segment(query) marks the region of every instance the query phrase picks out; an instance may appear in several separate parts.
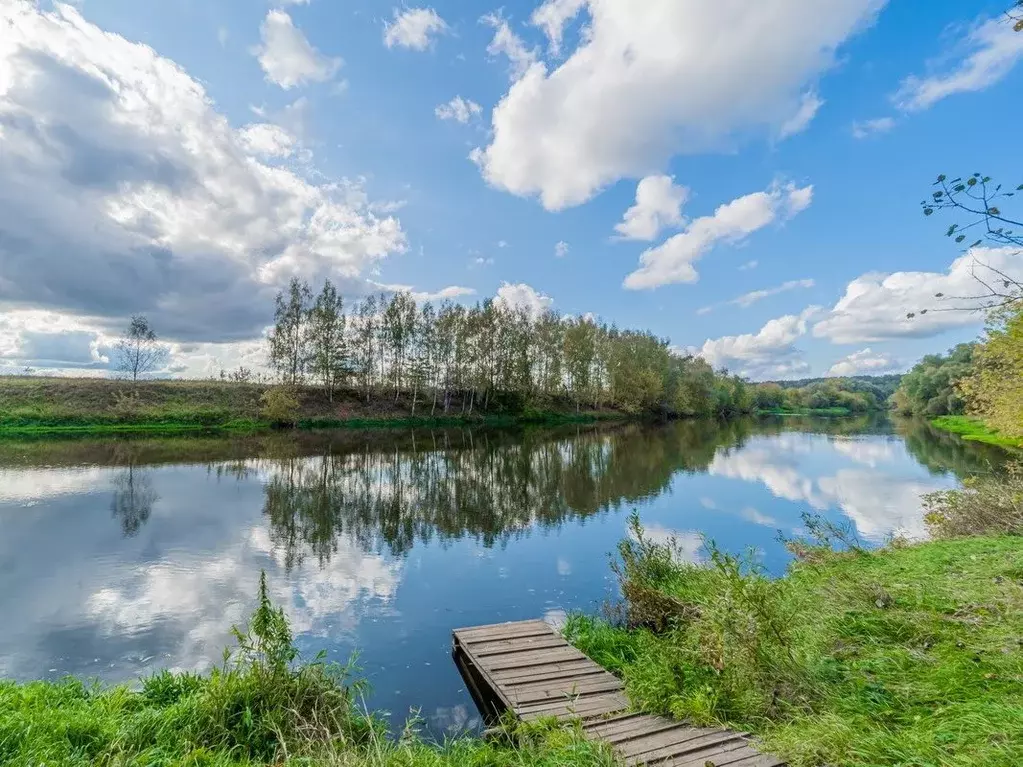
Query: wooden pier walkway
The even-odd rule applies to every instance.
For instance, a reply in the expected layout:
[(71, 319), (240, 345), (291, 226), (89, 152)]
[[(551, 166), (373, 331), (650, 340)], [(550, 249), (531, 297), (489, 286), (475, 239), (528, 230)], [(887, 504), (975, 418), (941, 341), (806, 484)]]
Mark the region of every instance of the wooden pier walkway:
[(713, 728), (697, 728), (662, 717), (629, 712), (629, 704), (621, 681), (569, 644), (545, 622), (536, 620), (457, 629), (453, 633), (453, 653), (472, 695), (486, 718), (510, 711), (525, 721), (551, 716), (564, 721), (579, 720), (587, 738), (609, 743), (624, 764), (631, 766), (694, 767), (784, 767), (784, 761), (758, 751), (749, 743), (748, 734)]

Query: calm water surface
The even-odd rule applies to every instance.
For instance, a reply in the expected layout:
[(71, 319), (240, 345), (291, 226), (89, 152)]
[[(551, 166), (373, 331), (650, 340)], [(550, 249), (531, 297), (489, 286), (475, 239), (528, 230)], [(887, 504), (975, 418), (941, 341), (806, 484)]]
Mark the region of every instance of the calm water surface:
[(614, 591), (607, 558), (625, 532), (628, 513), (635, 508), (651, 536), (677, 535), (689, 556), (699, 558), (703, 534), (731, 551), (755, 546), (769, 571), (783, 573), (788, 557), (776, 536), (799, 534), (803, 511), (848, 523), (869, 543), (893, 534), (923, 535), (920, 494), (950, 486), (967, 473), (989, 470), (1003, 458), (999, 452), (933, 431), (926, 424), (862, 418), (627, 426), (516, 431), (349, 432), (228, 439), (0, 443), (0, 675), (23, 680), (71, 675), (129, 681), (158, 668), (203, 669), (219, 661), (232, 624), (243, 622), (251, 609), (260, 571), (266, 569), (274, 598), (288, 609), (302, 652), (327, 651), (330, 659), (345, 661), (355, 650), (373, 689), (367, 704), (401, 719), (417, 707), (433, 735), (478, 725), (477, 713), (449, 657), (452, 627), (596, 610)]

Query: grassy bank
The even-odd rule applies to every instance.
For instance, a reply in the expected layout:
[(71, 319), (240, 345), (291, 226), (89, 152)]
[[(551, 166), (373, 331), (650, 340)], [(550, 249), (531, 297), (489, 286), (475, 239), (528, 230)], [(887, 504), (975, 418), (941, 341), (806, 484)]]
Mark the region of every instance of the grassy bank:
[(238, 643), (219, 668), (206, 675), (164, 672), (144, 680), (139, 688), (90, 686), (76, 680), (22, 684), (0, 681), (0, 763), (14, 767), (110, 765), (187, 765), (191, 767), (249, 765), (323, 767), (583, 767), (612, 767), (606, 752), (583, 741), (575, 731), (543, 726), (506, 728), (499, 738), (486, 741), (465, 736), (439, 746), (421, 741), (410, 726), (397, 737), (389, 736), (381, 721), (359, 708), (361, 683), (352, 681), (349, 668), (298, 660), (285, 615), (269, 603), (264, 582), (260, 589), (260, 604), (246, 633), (237, 635)]
[(755, 733), (766, 749), (788, 759), (794, 767), (817, 765), (1017, 765), (1023, 762), (1023, 553), (1019, 527), (1010, 535), (964, 538), (868, 551), (855, 548), (837, 553), (828, 545), (790, 544), (798, 559), (784, 578), (770, 580), (744, 561), (713, 550), (708, 565), (687, 564), (671, 546), (646, 541), (639, 532), (621, 545), (618, 569), (625, 599), (621, 612), (613, 621), (575, 616), (567, 629), (572, 642), (625, 680), (632, 703), (644, 709), (698, 722), (728, 725)]
[(930, 420), (936, 428), (958, 435), (967, 440), (981, 442), (1006, 447), (1023, 448), (1023, 440), (1003, 435), (987, 426), (979, 419), (967, 416), (944, 416)]
[[(105, 379), (76, 379), (25, 377), (0, 377), (0, 436), (27, 436), (53, 434), (170, 434), (207, 431), (249, 432), (271, 428), (271, 423), (265, 416), (261, 398), (269, 387), (261, 384), (213, 381), (146, 381), (134, 386), (127, 382)], [(567, 399), (552, 401), (541, 407), (529, 407), (509, 398), (495, 397), (482, 407), (459, 396), (450, 397), (446, 413), (442, 401), (435, 406), (431, 398), (424, 402), (408, 393), (372, 393), (368, 399), (362, 393), (349, 390), (336, 393), (332, 401), (317, 387), (299, 387), (296, 393), (297, 406), (293, 420), (302, 429), (335, 428), (443, 427), (469, 425), (499, 426), (520, 423), (552, 424), (626, 418), (626, 414), (613, 409), (579, 409)]]

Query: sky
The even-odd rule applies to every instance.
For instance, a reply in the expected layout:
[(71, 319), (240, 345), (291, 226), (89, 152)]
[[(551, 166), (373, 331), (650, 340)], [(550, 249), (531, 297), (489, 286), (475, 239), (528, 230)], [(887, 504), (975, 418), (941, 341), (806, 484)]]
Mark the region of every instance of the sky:
[(1023, 38), (1003, 17), (1010, 0), (914, 3), (903, 0), (831, 0), (824, 14), (818, 0), (508, 0), (502, 5), (446, 0), (419, 7), (372, 0), (82, 0), (74, 4), (0, 0), (0, 371), (108, 375), (114, 342), (133, 313), (144, 313), (171, 351), (163, 375), (201, 377), (242, 365), (261, 369), (275, 293), (295, 275), (316, 285), (330, 277), (350, 301), (379, 290), (410, 289), (418, 300), (505, 301), (652, 331), (679, 349), (758, 380), (903, 371), (921, 356), (978, 336), (983, 318), (975, 313), (941, 311), (935, 294), (970, 295), (974, 257), (1017, 274), (1020, 258), (996, 249), (967, 253), (943, 235), (952, 218), (922, 216), (920, 205), (938, 174), (984, 173), (1019, 184)]

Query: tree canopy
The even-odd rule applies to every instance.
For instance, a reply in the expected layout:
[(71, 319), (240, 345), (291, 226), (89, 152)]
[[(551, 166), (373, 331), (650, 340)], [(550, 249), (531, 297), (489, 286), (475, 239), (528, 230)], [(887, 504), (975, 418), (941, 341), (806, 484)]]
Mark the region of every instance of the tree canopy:
[(899, 387), (892, 396), (892, 405), (899, 412), (906, 415), (914, 414), (930, 417), (963, 414), (967, 403), (957, 389), (958, 382), (970, 374), (976, 343), (964, 343), (953, 348), (945, 355), (937, 354), (927, 355), (904, 376)]

